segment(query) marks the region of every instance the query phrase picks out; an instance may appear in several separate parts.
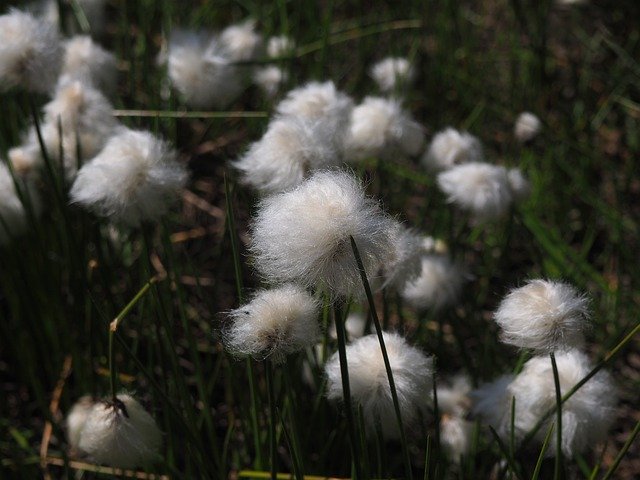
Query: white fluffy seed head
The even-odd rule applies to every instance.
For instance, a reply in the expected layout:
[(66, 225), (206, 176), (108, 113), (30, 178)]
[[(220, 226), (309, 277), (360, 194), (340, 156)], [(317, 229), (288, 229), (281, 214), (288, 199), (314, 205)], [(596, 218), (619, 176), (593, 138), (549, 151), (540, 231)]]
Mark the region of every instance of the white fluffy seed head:
[(241, 173), (241, 182), (250, 185), (263, 193), (273, 193), (288, 190), (298, 185), (314, 170), (339, 165), (340, 157), (321, 122), (313, 122), (295, 117), (277, 117), (270, 124), (262, 139), (252, 144), (247, 152), (238, 161), (233, 164)]
[[(17, 237), (25, 233), (28, 224), (27, 217), (27, 211), (25, 206), (21, 200), (10, 172), (5, 163), (0, 160), (0, 245), (4, 245), (9, 243)], [(18, 178), (17, 180), (22, 193), (29, 202), (33, 211), (34, 215), (38, 216), (41, 210), (41, 205), (39, 196), (35, 187), (29, 178), (25, 179)]]
[(162, 443), (162, 434), (155, 421), (134, 398), (127, 394), (119, 394), (117, 398), (119, 402), (105, 401), (96, 402), (85, 421), (84, 427), (81, 432), (78, 447), (94, 462), (120, 468), (131, 468), (147, 466), (155, 461)]
[[(371, 334), (356, 340), (347, 347), (348, 370), (352, 400), (361, 406), (366, 424), (372, 433), (376, 431), (376, 425), (379, 421), (383, 435), (387, 438), (398, 438), (400, 433), (398, 426), (386, 370), (377, 334)], [(430, 394), (432, 386), (433, 360), (418, 349), (409, 345), (403, 337), (394, 333), (382, 332), (397, 392), (402, 418), (406, 429), (419, 418), (420, 412), (425, 413), (430, 400)], [(325, 367), (327, 378), (327, 397), (332, 400), (343, 400), (343, 395), (339, 357), (337, 353), (330, 358)]]
[(220, 35), (220, 41), (230, 60), (235, 62), (255, 59), (259, 54), (263, 47), (263, 42), (262, 37), (255, 29), (256, 23), (252, 18), (238, 24), (232, 25), (223, 30)]
[(81, 433), (85, 425), (87, 419), (94, 406), (94, 400), (89, 396), (84, 396), (79, 399), (72, 407), (67, 416), (65, 422), (67, 437), (69, 445), (73, 451), (78, 451)]
[(466, 374), (459, 374), (447, 381), (438, 383), (437, 388), (438, 408), (441, 413), (459, 417), (465, 417), (471, 406), (471, 400), (470, 396), (471, 388), (471, 380)]
[(466, 278), (464, 271), (459, 265), (455, 263), (445, 254), (429, 254), (423, 256), (420, 263), (421, 269), (418, 277), (406, 284), (402, 292), (402, 296), (412, 307), (420, 310), (431, 309), (437, 311), (445, 307), (453, 305), (459, 297)]
[(460, 463), (461, 459), (469, 453), (472, 443), (474, 424), (466, 420), (462, 417), (444, 414), (441, 418), (440, 423), (440, 443), (446, 454), (454, 464)]
[(416, 156), (423, 147), (424, 139), (423, 127), (412, 118), (408, 112), (404, 111), (398, 100), (375, 97), (366, 97), (362, 103), (353, 109), (350, 116), (348, 129), (345, 140), (345, 155), (348, 160), (355, 161), (374, 156), (389, 158), (399, 155)]
[(536, 279), (519, 288), (514, 289), (503, 299), (494, 315), (494, 319), (501, 329), (501, 340), (505, 343), (524, 348), (530, 348), (540, 351), (551, 351), (582, 346), (584, 341), (583, 332), (588, 327), (589, 307), (588, 297), (580, 294), (573, 286), (565, 283), (547, 280)]
[(252, 238), (250, 249), (253, 254), (256, 268), (268, 280), (274, 282), (291, 281), (326, 291), (334, 297), (362, 296), (363, 292), (361, 280), (350, 242), (350, 235), (355, 239), (368, 277), (373, 279), (383, 262), (393, 261), (391, 220), (383, 213), (375, 201), (365, 196), (364, 189), (357, 179), (348, 173), (336, 171), (320, 171), (291, 191), (272, 195), (261, 202), (252, 226)]
[(218, 37), (204, 32), (176, 31), (170, 36), (167, 54), (167, 62), (168, 74), (173, 86), (182, 96), (189, 106), (197, 108), (220, 108), (226, 106), (238, 96), (246, 87), (245, 73), (242, 68), (232, 65), (227, 50), (221, 42)]
[(64, 57), (62, 67), (61, 75), (73, 79), (88, 83), (108, 94), (114, 93), (116, 88), (117, 70), (116, 60), (113, 54), (107, 51), (93, 41), (90, 36), (80, 35), (71, 38), (64, 43)]
[[(562, 409), (562, 451), (568, 457), (581, 453), (604, 438), (613, 420), (617, 401), (616, 388), (609, 374), (601, 370), (564, 403)], [(502, 418), (497, 430), (504, 439), (509, 438), (511, 398), (515, 396), (515, 420), (514, 427), (516, 441), (521, 440), (534, 426), (547, 411), (556, 405), (554, 376), (551, 361), (547, 355), (533, 358), (526, 363), (522, 371), (507, 387), (507, 396)], [(555, 352), (561, 393), (564, 394), (585, 377), (592, 367), (586, 355), (576, 349), (561, 353)], [(551, 416), (538, 431), (535, 437), (539, 442), (543, 441), (550, 424), (556, 420)], [(556, 450), (556, 435), (552, 434), (547, 454), (554, 457)]]
[(483, 385), (470, 393), (473, 405), (472, 410), (475, 416), (481, 418), (494, 428), (498, 428), (507, 410), (510, 414), (511, 402), (507, 389), (509, 385), (514, 379), (515, 375), (504, 375), (491, 382)]
[(175, 153), (167, 143), (146, 132), (122, 129), (119, 133), (110, 138), (99, 155), (83, 166), (79, 171), (70, 193), (73, 202), (78, 203), (102, 216), (106, 216), (116, 222), (135, 227), (143, 221), (153, 221), (164, 214), (185, 184), (188, 176), (184, 167), (177, 162)]
[(296, 46), (295, 41), (291, 38), (285, 35), (270, 37), (267, 44), (267, 55), (272, 58), (276, 58), (285, 56), (290, 55), (294, 51)]
[(438, 186), (447, 196), (447, 200), (461, 209), (469, 212), (474, 222), (480, 223), (498, 219), (506, 215), (513, 202), (513, 196), (506, 169), (501, 166), (492, 165), (487, 163), (473, 162), (456, 166), (438, 174), (437, 179)]
[(373, 65), (370, 71), (370, 75), (376, 83), (381, 91), (386, 92), (394, 91), (399, 87), (406, 87), (415, 79), (415, 70), (407, 58), (399, 57), (388, 57)]
[(520, 202), (526, 200), (530, 196), (531, 192), (531, 187), (530, 183), (527, 179), (523, 174), (519, 168), (513, 168), (508, 170), (507, 174), (508, 176), (508, 181), (515, 201)]
[(514, 127), (514, 134), (517, 140), (522, 143), (525, 143), (530, 141), (538, 135), (541, 129), (541, 121), (537, 116), (530, 112), (522, 112), (516, 119)]
[(422, 158), (422, 163), (424, 167), (431, 171), (436, 172), (447, 170), (457, 165), (472, 162), (479, 162), (483, 160), (482, 146), (478, 138), (466, 132), (461, 132), (453, 128), (449, 127), (435, 135)]
[(62, 50), (58, 33), (54, 26), (29, 14), (12, 8), (7, 14), (0, 16), (0, 87), (13, 87), (18, 86), (30, 91), (45, 93), (52, 91), (60, 68)]
[(398, 222), (393, 230), (393, 243), (395, 251), (395, 261), (384, 264), (382, 274), (384, 280), (383, 287), (401, 291), (406, 284), (417, 279), (421, 272), (421, 259), (425, 252), (423, 240), (422, 236), (412, 230), (405, 227)]
[(247, 355), (260, 360), (268, 358), (277, 363), (283, 362), (287, 355), (297, 352), (316, 343), (320, 334), (318, 322), (319, 308), (318, 302), (302, 288), (292, 284), (287, 284), (277, 288), (258, 292), (249, 303), (228, 313), (231, 323), (224, 335), (224, 342), (228, 350), (237, 355)]
[(253, 81), (264, 93), (269, 98), (273, 98), (280, 90), (283, 85), (288, 81), (289, 77), (288, 72), (279, 66), (272, 65), (256, 69), (253, 74)]
[[(347, 341), (352, 341), (362, 337), (365, 333), (367, 319), (363, 313), (359, 312), (353, 312), (348, 315), (344, 323)], [(337, 340), (337, 333), (335, 323), (333, 322), (329, 328), (329, 335), (333, 340)]]

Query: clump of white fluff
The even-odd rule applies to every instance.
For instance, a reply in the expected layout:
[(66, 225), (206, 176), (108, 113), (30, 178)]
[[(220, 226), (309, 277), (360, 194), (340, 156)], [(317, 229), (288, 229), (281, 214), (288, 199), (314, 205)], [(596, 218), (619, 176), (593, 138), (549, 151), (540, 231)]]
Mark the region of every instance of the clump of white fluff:
[(537, 116), (530, 112), (522, 112), (517, 118), (514, 125), (514, 134), (517, 140), (522, 143), (525, 143), (530, 141), (538, 135), (541, 129), (541, 121)]
[(438, 409), (442, 413), (454, 416), (464, 417), (470, 409), (471, 403), (470, 393), (472, 388), (470, 378), (466, 375), (462, 374), (458, 374), (446, 382), (440, 382), (437, 386)]
[[(8, 244), (13, 239), (25, 233), (27, 226), (27, 211), (16, 190), (16, 186), (9, 170), (5, 163), (0, 160), (0, 245)], [(18, 179), (19, 187), (30, 203), (33, 213), (37, 216), (40, 211), (40, 199), (35, 188), (29, 179)]]
[[(365, 331), (367, 320), (364, 314), (360, 312), (353, 312), (348, 315), (344, 322), (345, 330), (348, 342), (362, 337), (365, 333)], [(329, 329), (329, 335), (333, 340), (337, 340), (337, 333), (335, 323), (332, 323)]]
[[(363, 416), (368, 428), (374, 433), (379, 421), (384, 437), (389, 438), (398, 438), (400, 433), (395, 412), (390, 388), (379, 341), (375, 333), (356, 340), (347, 346), (348, 370), (352, 400), (362, 407)], [(420, 412), (425, 413), (432, 386), (433, 360), (418, 349), (409, 345), (403, 337), (397, 334), (384, 332), (383, 336), (397, 392), (403, 423), (407, 428), (418, 419)], [(325, 369), (328, 381), (327, 386), (327, 397), (332, 400), (343, 400), (340, 363), (336, 352), (326, 364)]]
[(318, 302), (302, 288), (292, 284), (287, 284), (277, 288), (259, 291), (249, 303), (228, 313), (232, 323), (225, 332), (224, 341), (228, 350), (237, 355), (248, 355), (260, 360), (268, 358), (277, 363), (283, 362), (288, 354), (297, 352), (316, 343), (320, 334), (318, 322), (319, 308)]
[(287, 71), (280, 67), (275, 65), (268, 66), (256, 69), (253, 74), (253, 81), (264, 93), (267, 97), (272, 98), (279, 92), (281, 88), (289, 79), (289, 75)]
[(162, 434), (155, 421), (134, 398), (127, 394), (119, 394), (116, 401), (107, 400), (98, 402), (94, 405), (87, 417), (81, 431), (78, 446), (81, 451), (86, 453), (93, 462), (120, 468), (132, 468), (146, 466), (155, 461), (162, 443)]
[(291, 281), (328, 291), (333, 296), (363, 295), (361, 280), (350, 242), (350, 235), (355, 239), (367, 274), (370, 278), (377, 273), (384, 262), (393, 261), (393, 251), (391, 221), (381, 210), (376, 201), (366, 197), (362, 186), (357, 179), (348, 173), (335, 171), (320, 171), (291, 191), (272, 195), (261, 202), (252, 226), (250, 249), (254, 256), (255, 266), (264, 277), (273, 282)]
[(395, 255), (395, 261), (387, 263), (383, 266), (384, 287), (389, 287), (396, 290), (401, 290), (407, 282), (413, 281), (421, 274), (421, 257), (425, 254), (424, 244), (424, 240), (422, 236), (398, 223), (394, 229), (393, 236), (393, 243), (396, 251)]
[[(562, 407), (562, 451), (568, 457), (581, 452), (603, 439), (613, 420), (617, 398), (615, 386), (608, 372), (600, 371), (567, 400)], [(556, 403), (554, 378), (551, 361), (547, 355), (533, 358), (526, 363), (522, 371), (507, 387), (504, 402), (501, 406), (502, 415), (497, 426), (498, 433), (504, 438), (509, 438), (511, 426), (511, 399), (515, 396), (515, 411), (514, 432), (516, 440), (520, 441)], [(561, 393), (565, 394), (588, 374), (592, 367), (586, 355), (577, 350), (570, 350), (563, 353), (555, 353)], [(536, 439), (542, 443), (551, 422), (555, 421), (553, 414), (536, 433)], [(551, 435), (550, 445), (546, 455), (555, 456), (556, 435)]]
[(234, 65), (229, 57), (229, 50), (220, 40), (218, 36), (203, 32), (174, 31), (169, 40), (167, 58), (168, 75), (174, 88), (180, 93), (188, 105), (197, 108), (221, 108), (233, 101), (246, 87), (245, 72), (241, 67)]
[(482, 145), (478, 138), (466, 132), (462, 132), (450, 127), (435, 135), (422, 158), (422, 164), (428, 169), (435, 172), (443, 171), (464, 163), (475, 162), (479, 162), (483, 160)]
[(584, 342), (583, 333), (588, 326), (589, 308), (588, 298), (580, 293), (571, 285), (561, 282), (539, 279), (530, 281), (522, 287), (513, 290), (503, 299), (494, 315), (494, 319), (501, 329), (501, 340), (505, 343), (524, 348), (530, 348), (541, 351), (551, 351), (581, 346)]
[(345, 155), (348, 160), (354, 161), (376, 156), (388, 158), (398, 155), (416, 156), (423, 147), (424, 139), (423, 127), (412, 118), (402, 107), (398, 100), (375, 97), (366, 97), (363, 102), (352, 110), (345, 140)]
[(67, 437), (69, 445), (73, 450), (78, 451), (81, 433), (94, 406), (94, 400), (89, 396), (84, 396), (79, 399), (72, 407), (66, 418), (65, 423), (67, 433)]
[(252, 144), (247, 152), (237, 161), (232, 164), (241, 172), (241, 181), (264, 193), (273, 193), (287, 190), (298, 185), (313, 171), (324, 167), (338, 166), (340, 158), (329, 136), (330, 132), (326, 132), (320, 122), (313, 122), (296, 117), (280, 117), (271, 122), (262, 139)]
[(89, 83), (102, 91), (110, 94), (114, 92), (116, 87), (117, 69), (116, 60), (113, 54), (104, 49), (93, 41), (90, 36), (81, 35), (73, 37), (65, 42), (64, 47), (64, 57), (62, 67), (61, 75), (69, 79), (79, 80), (85, 83)]
[(471, 448), (473, 434), (474, 424), (460, 416), (444, 414), (440, 420), (440, 444), (451, 461), (456, 464), (460, 463), (462, 457), (467, 456)]
[(267, 44), (267, 55), (271, 58), (276, 58), (288, 55), (294, 51), (296, 46), (295, 41), (291, 38), (285, 35), (270, 37)]
[(507, 173), (509, 185), (510, 187), (515, 201), (519, 202), (527, 199), (531, 192), (531, 186), (529, 181), (523, 174), (520, 169), (516, 168), (510, 168)]
[(494, 428), (498, 427), (507, 411), (511, 413), (511, 400), (507, 389), (509, 385), (514, 379), (515, 375), (504, 375), (489, 383), (486, 383), (470, 393), (472, 401), (472, 410), (474, 415), (481, 418)]
[(79, 170), (70, 193), (72, 201), (111, 219), (135, 227), (143, 221), (155, 220), (164, 214), (186, 182), (187, 176), (185, 168), (177, 162), (175, 153), (167, 143), (147, 132), (124, 130), (110, 138), (101, 152)]
[[(79, 162), (78, 149), (81, 155), (80, 160), (85, 160), (97, 155), (108, 139), (120, 126), (113, 114), (112, 106), (103, 94), (90, 85), (77, 80), (70, 80), (60, 84), (56, 90), (54, 98), (44, 106), (44, 122), (40, 125), (43, 142), (49, 157), (57, 163), (60, 163), (60, 151), (62, 146), (63, 155), (62, 162), (67, 177), (71, 178), (75, 173)], [(26, 173), (43, 164), (42, 153), (35, 127), (31, 127), (22, 145), (9, 151), (9, 159), (20, 173)]]
[(402, 291), (402, 298), (414, 308), (421, 310), (429, 309), (438, 310), (453, 304), (459, 297), (466, 278), (463, 269), (445, 254), (428, 254), (423, 256), (420, 263), (421, 267), (419, 277), (407, 283)]
[(61, 62), (62, 50), (58, 33), (54, 26), (20, 10), (13, 9), (8, 13), (0, 17), (0, 86), (9, 87), (18, 86), (30, 91), (45, 93), (50, 92), (55, 85)]
[(256, 58), (263, 47), (263, 41), (262, 37), (255, 29), (256, 22), (251, 19), (245, 20), (247, 21), (232, 25), (223, 30), (220, 35), (220, 40), (229, 58), (234, 62), (251, 60)]
[(406, 87), (415, 79), (415, 71), (408, 58), (398, 57), (388, 57), (373, 65), (370, 71), (371, 76), (378, 86), (381, 91), (388, 92), (395, 90), (398, 86)]
[(494, 220), (504, 216), (509, 210), (514, 200), (508, 177), (507, 170), (503, 167), (485, 163), (473, 162), (456, 166), (438, 174), (437, 179), (438, 186), (447, 196), (449, 202), (470, 213), (475, 222), (484, 222)]

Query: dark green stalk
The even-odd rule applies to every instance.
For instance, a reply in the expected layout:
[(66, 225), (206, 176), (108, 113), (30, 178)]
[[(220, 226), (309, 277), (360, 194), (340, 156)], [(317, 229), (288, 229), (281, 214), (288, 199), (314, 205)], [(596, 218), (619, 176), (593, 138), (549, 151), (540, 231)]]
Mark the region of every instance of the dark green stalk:
[(554, 352), (550, 352), (550, 356), (553, 372), (555, 389), (556, 407), (556, 453), (554, 467), (554, 480), (559, 480), (561, 476), (562, 458), (562, 408), (561, 389), (558, 370)]
[(269, 434), (270, 468), (271, 480), (277, 480), (277, 450), (276, 427), (277, 417), (274, 390), (274, 383), (272, 363), (268, 358), (264, 362), (268, 398), (269, 412)]

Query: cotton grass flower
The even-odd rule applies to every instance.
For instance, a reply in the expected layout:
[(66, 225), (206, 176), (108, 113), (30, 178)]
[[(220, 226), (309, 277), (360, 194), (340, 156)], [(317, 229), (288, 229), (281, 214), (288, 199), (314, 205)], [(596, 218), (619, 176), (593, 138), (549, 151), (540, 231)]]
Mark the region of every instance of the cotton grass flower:
[(68, 443), (73, 451), (77, 451), (79, 447), (80, 437), (83, 429), (95, 403), (91, 396), (84, 396), (79, 399), (72, 407), (65, 420)]
[[(603, 439), (614, 418), (615, 409), (617, 398), (615, 385), (607, 372), (601, 370), (565, 402), (562, 407), (562, 451), (568, 457), (581, 453)], [(556, 405), (555, 386), (551, 360), (547, 355), (530, 359), (525, 365), (521, 373), (508, 385), (506, 401), (502, 406), (502, 415), (497, 431), (505, 439), (509, 438), (511, 426), (511, 398), (515, 397), (515, 411), (514, 432), (516, 441), (520, 441), (536, 424), (546, 412)], [(593, 367), (586, 356), (578, 350), (570, 350), (563, 353), (555, 353), (561, 392), (564, 394), (585, 377)], [(552, 415), (536, 433), (536, 440), (542, 443), (550, 424), (556, 420)], [(551, 435), (547, 456), (554, 456), (556, 449), (556, 435)]]
[(376, 201), (366, 197), (362, 186), (357, 179), (348, 173), (335, 171), (321, 171), (315, 173), (307, 180), (293, 190), (273, 195), (262, 200), (252, 224), (250, 250), (253, 254), (255, 266), (265, 279), (271, 282), (293, 282), (327, 291), (335, 298), (363, 294), (361, 279), (350, 242), (350, 235), (354, 238), (362, 258), (365, 270), (369, 277), (376, 274), (384, 262), (392, 261), (394, 253), (392, 241), (391, 221), (381, 210)]
[[(365, 333), (367, 319), (363, 313), (359, 312), (353, 312), (348, 314), (347, 318), (345, 319), (344, 324), (347, 340), (352, 341), (362, 337)], [(336, 340), (338, 339), (335, 324), (332, 324), (328, 332), (331, 339)]]
[(385, 263), (383, 270), (383, 287), (391, 288), (395, 290), (401, 290), (407, 282), (413, 281), (421, 274), (421, 257), (425, 254), (423, 239), (421, 235), (409, 229), (398, 223), (394, 229), (393, 236), (393, 242), (396, 252), (394, 256), (396, 261)]
[(9, 88), (18, 86), (29, 91), (44, 93), (50, 92), (54, 88), (60, 67), (62, 52), (59, 36), (55, 28), (50, 24), (20, 10), (13, 9), (0, 17), (0, 86)]
[(187, 179), (187, 173), (184, 167), (177, 162), (175, 153), (167, 143), (155, 137), (151, 133), (124, 129), (109, 139), (104, 148), (98, 155), (80, 169), (70, 192), (72, 202), (78, 203), (102, 216), (108, 217), (115, 222), (134, 227), (139, 226), (142, 221), (154, 221), (164, 214), (185, 184)]
[(507, 411), (511, 413), (511, 401), (508, 391), (508, 387), (515, 378), (514, 375), (509, 374), (502, 376), (491, 382), (485, 384), (471, 392), (470, 395), (473, 404), (472, 409), (474, 416), (481, 418), (487, 423), (495, 428), (498, 428)]
[[(375, 432), (379, 421), (384, 438), (392, 439), (399, 438), (399, 430), (386, 370), (377, 334), (371, 334), (358, 339), (346, 347), (348, 362), (348, 370), (352, 400), (362, 407), (364, 420), (371, 432)], [(397, 392), (400, 409), (404, 425), (408, 426), (416, 422), (421, 412), (425, 413), (432, 386), (433, 360), (418, 349), (409, 345), (403, 337), (394, 333), (382, 332)], [(337, 352), (329, 360), (325, 367), (327, 378), (327, 395), (330, 400), (343, 400), (343, 395), (340, 364)]]
[(475, 162), (479, 162), (483, 160), (483, 156), (482, 145), (478, 138), (466, 132), (462, 132), (450, 127), (437, 133), (432, 140), (427, 150), (421, 160), (424, 167), (433, 172), (440, 172), (464, 163)]
[(204, 32), (195, 32), (178, 30), (172, 33), (169, 41), (167, 53), (167, 64), (168, 74), (173, 86), (182, 96), (187, 104), (192, 107), (205, 109), (213, 107), (218, 108), (226, 106), (238, 96), (246, 87), (245, 73), (243, 69), (234, 65), (229, 57), (229, 47), (224, 45), (217, 36)]
[(274, 97), (288, 80), (289, 76), (288, 72), (279, 66), (272, 65), (256, 69), (253, 74), (253, 81), (264, 93), (269, 98)]
[(71, 38), (64, 43), (64, 57), (62, 67), (61, 76), (65, 77), (70, 80), (73, 79), (92, 85), (105, 93), (112, 94), (116, 90), (117, 69), (116, 60), (113, 54), (107, 51), (93, 41), (90, 36), (80, 35)]
[(81, 451), (86, 453), (93, 462), (120, 468), (132, 468), (146, 466), (155, 461), (162, 443), (162, 434), (155, 421), (134, 398), (127, 394), (118, 394), (116, 402), (109, 400), (97, 402), (93, 407), (87, 417), (81, 431), (78, 446)]
[(241, 181), (257, 189), (263, 193), (272, 193), (288, 190), (298, 185), (314, 170), (338, 165), (340, 160), (339, 155), (330, 139), (330, 132), (324, 131), (322, 123), (306, 121), (296, 117), (280, 117), (271, 122), (262, 139), (252, 144), (247, 152), (237, 161), (232, 164), (241, 172)]
[(405, 285), (401, 293), (403, 299), (414, 308), (421, 310), (431, 309), (437, 311), (454, 304), (460, 296), (466, 277), (463, 269), (445, 254), (428, 254), (423, 256), (420, 262), (421, 271), (418, 277)]
[(467, 456), (470, 450), (473, 436), (474, 424), (459, 416), (444, 414), (440, 420), (440, 444), (448, 458), (455, 464), (459, 464), (462, 457)]
[(514, 200), (507, 171), (504, 167), (486, 163), (474, 162), (456, 166), (437, 175), (438, 186), (447, 196), (447, 201), (468, 212), (469, 212), (475, 222), (481, 223), (497, 219), (504, 216), (509, 210)]
[(462, 374), (458, 374), (448, 381), (438, 383), (437, 387), (438, 407), (440, 412), (453, 416), (464, 417), (468, 412), (472, 404), (470, 396), (472, 388), (470, 378), (466, 375)]
[(520, 202), (526, 200), (530, 196), (531, 192), (531, 186), (528, 180), (521, 171), (520, 169), (516, 168), (510, 168), (507, 173), (509, 185), (515, 201)]
[(232, 323), (224, 335), (224, 342), (228, 350), (237, 355), (246, 355), (261, 360), (267, 358), (281, 364), (289, 354), (297, 352), (316, 343), (320, 334), (318, 322), (319, 310), (319, 303), (302, 288), (292, 284), (288, 284), (277, 288), (259, 291), (249, 303), (228, 313)]
[(517, 140), (522, 143), (525, 143), (530, 141), (538, 135), (541, 129), (541, 123), (539, 118), (531, 112), (522, 112), (517, 118), (514, 125), (514, 134)]
[(293, 53), (296, 47), (296, 43), (292, 38), (285, 35), (281, 35), (279, 36), (270, 37), (267, 44), (267, 55), (271, 58), (278, 58), (284, 56), (289, 55)]
[(400, 101), (376, 97), (366, 97), (363, 102), (352, 110), (345, 142), (345, 155), (351, 162), (371, 157), (391, 158), (397, 155), (416, 156), (423, 147), (424, 139), (423, 127), (412, 118), (409, 113), (403, 110)]
[[(20, 198), (16, 189), (16, 185), (6, 164), (0, 160), (0, 246), (8, 244), (15, 238), (25, 233), (28, 224), (27, 219), (27, 215), (28, 211)], [(24, 196), (30, 203), (33, 213), (37, 216), (40, 211), (40, 200), (36, 190), (32, 183), (28, 180), (22, 180), (18, 179), (18, 183)]]
[(310, 82), (303, 86), (290, 91), (286, 96), (276, 107), (276, 114), (285, 116), (301, 117), (308, 120), (321, 120), (335, 124), (341, 124), (346, 122), (349, 113), (353, 107), (353, 101), (349, 96), (338, 90), (333, 82), (328, 81), (323, 83), (315, 82)]
[(398, 86), (407, 86), (415, 79), (415, 71), (408, 58), (398, 57), (387, 57), (374, 65), (370, 71), (370, 75), (374, 80), (381, 91), (386, 92), (394, 91)]
[(524, 348), (529, 348), (544, 352), (581, 346), (584, 341), (583, 332), (588, 327), (589, 309), (589, 302), (587, 297), (579, 293), (573, 286), (561, 282), (539, 279), (530, 281), (522, 287), (513, 290), (503, 299), (494, 315), (494, 319), (501, 330), (501, 340), (505, 343)]
[(241, 23), (229, 26), (220, 33), (220, 41), (230, 60), (235, 62), (244, 61), (248, 61), (257, 58), (263, 46), (262, 36), (255, 31), (256, 21), (249, 19)]

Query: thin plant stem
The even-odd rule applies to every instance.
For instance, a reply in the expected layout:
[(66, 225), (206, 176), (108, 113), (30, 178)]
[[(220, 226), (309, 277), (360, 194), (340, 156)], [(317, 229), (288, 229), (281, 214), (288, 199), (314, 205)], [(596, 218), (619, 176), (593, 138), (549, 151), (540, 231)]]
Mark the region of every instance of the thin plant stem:
[(554, 352), (550, 352), (550, 356), (553, 372), (555, 389), (556, 405), (556, 454), (554, 466), (554, 480), (558, 480), (561, 478), (562, 458), (562, 408), (561, 389), (558, 370)]
[(277, 450), (276, 427), (277, 420), (274, 390), (274, 383), (272, 363), (268, 358), (264, 362), (267, 391), (269, 410), (269, 440), (270, 462), (270, 466), (271, 480), (277, 480)]
[(397, 419), (400, 435), (405, 467), (406, 478), (413, 479), (412, 474), (411, 463), (402, 418), (398, 396), (388, 355), (384, 341), (382, 328), (377, 313), (373, 297), (360, 254), (354, 238), (350, 236), (351, 244), (368, 301), (371, 315), (373, 320), (380, 345), (390, 388), (395, 412)]
[(603, 478), (603, 480), (607, 480), (610, 479), (617, 469), (621, 461), (633, 443), (635, 439), (640, 431), (640, 421), (638, 421), (635, 426), (622, 448), (616, 457), (613, 463)]

